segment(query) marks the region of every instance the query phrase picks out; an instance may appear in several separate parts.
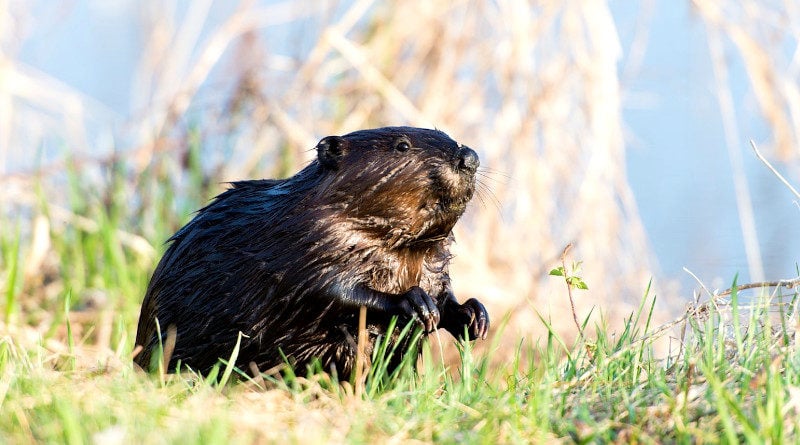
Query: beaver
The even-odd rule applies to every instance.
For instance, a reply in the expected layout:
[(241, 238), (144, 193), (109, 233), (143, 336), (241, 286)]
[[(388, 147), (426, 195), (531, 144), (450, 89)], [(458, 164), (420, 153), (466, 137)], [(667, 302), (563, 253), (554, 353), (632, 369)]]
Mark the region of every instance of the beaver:
[[(166, 344), (169, 325), (174, 333), (174, 347), (167, 366), (173, 372), (178, 365), (202, 372), (208, 371), (221, 359), (229, 359), (238, 340), (240, 348), (234, 364), (243, 369), (269, 369), (289, 361), (299, 370), (318, 359), (324, 370), (348, 377), (355, 367), (359, 307), (367, 307), (367, 357), (380, 337), (386, 335), (390, 319), (396, 315), (401, 322), (416, 322), (427, 335), (441, 327), (461, 340), (485, 339), (491, 322), (484, 306), (474, 298), (460, 304), (453, 293), (448, 272), (453, 226), (464, 212), (474, 192), (479, 159), (475, 151), (454, 141), (442, 131), (409, 127), (387, 127), (322, 138), (316, 147), (317, 158), (294, 176), (281, 180), (265, 179), (234, 182), (169, 239), (170, 244), (153, 273), (142, 305), (135, 344), (143, 346), (134, 361), (146, 370), (160, 345)], [(399, 365), (402, 353), (391, 357), (390, 369)]]

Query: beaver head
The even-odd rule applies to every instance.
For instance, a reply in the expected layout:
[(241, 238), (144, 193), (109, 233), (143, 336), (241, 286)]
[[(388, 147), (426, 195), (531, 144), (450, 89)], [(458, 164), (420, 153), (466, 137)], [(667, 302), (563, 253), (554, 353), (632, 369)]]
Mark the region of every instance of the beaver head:
[(406, 127), (388, 127), (378, 129), (358, 131), (342, 136), (330, 136), (322, 139), (317, 146), (319, 164), (326, 174), (317, 191), (331, 204), (338, 205), (342, 216), (351, 220), (360, 229), (365, 230), (385, 239), (391, 247), (425, 244), (445, 238), (464, 211), (475, 190), (475, 174), (479, 165), (479, 159), (475, 151), (454, 141), (441, 131)]

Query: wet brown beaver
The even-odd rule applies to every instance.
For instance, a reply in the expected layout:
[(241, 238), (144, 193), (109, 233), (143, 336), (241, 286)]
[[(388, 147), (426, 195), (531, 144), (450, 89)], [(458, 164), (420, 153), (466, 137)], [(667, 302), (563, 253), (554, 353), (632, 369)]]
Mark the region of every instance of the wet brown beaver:
[[(300, 370), (317, 358), (324, 369), (347, 379), (354, 368), (359, 307), (367, 306), (368, 356), (394, 315), (402, 321), (417, 320), (427, 334), (442, 327), (457, 337), (486, 338), (490, 320), (484, 306), (473, 298), (460, 305), (452, 291), (448, 268), (453, 227), (473, 195), (479, 158), (471, 148), (458, 144), (441, 131), (406, 127), (388, 127), (323, 138), (316, 147), (318, 158), (290, 179), (235, 182), (177, 232), (151, 278), (143, 303), (135, 343), (144, 347), (134, 361), (146, 369), (167, 337), (167, 326), (173, 326), (177, 336), (167, 369), (174, 370), (178, 364), (203, 372), (230, 356), (241, 331), (242, 335), (236, 365), (251, 370), (251, 361), (262, 371), (284, 363), (284, 355)], [(392, 357), (391, 366), (397, 366), (401, 357)]]

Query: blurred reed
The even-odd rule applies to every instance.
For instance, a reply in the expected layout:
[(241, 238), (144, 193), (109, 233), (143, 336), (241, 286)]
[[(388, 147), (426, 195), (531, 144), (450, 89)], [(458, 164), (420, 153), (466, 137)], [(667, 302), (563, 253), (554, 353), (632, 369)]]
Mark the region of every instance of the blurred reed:
[[(192, 3), (143, 1), (138, 19), (145, 37), (131, 85), (131, 109), (120, 115), (61, 82), (20, 62), (16, 54), (25, 38), (22, 24), (35, 20), (33, 8), (21, 3), (0, 4), (0, 154), (2, 230), (19, 220), (22, 233), (34, 237), (34, 218), (47, 217), (51, 231), (68, 226), (91, 231), (91, 221), (113, 208), (116, 235), (122, 249), (150, 269), (165, 238), (229, 180), (290, 175), (313, 157), (312, 148), (321, 136), (386, 125), (437, 126), (482, 155), (481, 191), (458, 229), (452, 273), (458, 295), (486, 300), (497, 323), (507, 313), (511, 332), (531, 338), (538, 313), (550, 318), (556, 330), (575, 336), (562, 281), (548, 276), (567, 243), (574, 243), (573, 257), (583, 262), (582, 276), (590, 289), (578, 294), (579, 317), (599, 306), (612, 323), (633, 312), (653, 272), (651, 254), (626, 176), (618, 72), (622, 51), (607, 3), (599, 0), (557, 2), (535, 1), (372, 2), (240, 2), (223, 7), (210, 0)], [(767, 8), (751, 7), (766, 14), (738, 19), (721, 7), (725, 2), (693, 1), (705, 19), (718, 24), (740, 49), (752, 74), (760, 105), (774, 127), (777, 146), (786, 157), (796, 145), (798, 94), (794, 62), (782, 72), (761, 40), (784, 22)], [(74, 171), (87, 201), (72, 206), (66, 171)], [(23, 259), (45, 264), (42, 244), (23, 243)], [(25, 169), (10, 169), (7, 161), (24, 149)], [(56, 155), (36, 154), (37, 147), (63, 147)], [(750, 33), (747, 20), (763, 22), (761, 34)], [(797, 38), (797, 29), (785, 26), (784, 38)], [(128, 295), (135, 303), (142, 295)]]
[(774, 0), (763, 2), (748, 1), (744, 2), (725, 0), (692, 0), (692, 4), (709, 31), (711, 38), (723, 36), (726, 44), (732, 51), (727, 56), (737, 55), (740, 59), (749, 79), (758, 107), (771, 129), (772, 138), (763, 145), (784, 160), (797, 159), (800, 148), (800, 5), (791, 0)]

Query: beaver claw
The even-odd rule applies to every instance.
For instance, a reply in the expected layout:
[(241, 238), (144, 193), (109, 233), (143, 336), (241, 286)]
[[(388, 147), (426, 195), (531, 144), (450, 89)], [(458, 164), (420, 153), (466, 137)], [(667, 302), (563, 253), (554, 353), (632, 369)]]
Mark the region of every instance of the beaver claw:
[(409, 318), (417, 321), (424, 327), (425, 333), (429, 333), (435, 330), (440, 320), (440, 313), (433, 299), (423, 290), (419, 286), (415, 286), (402, 295), (402, 299), (399, 305), (401, 313)]
[(488, 313), (484, 305), (472, 297), (463, 304), (451, 309), (452, 313), (447, 315), (459, 319), (460, 323), (446, 327), (452, 334), (460, 339), (464, 339), (464, 329), (466, 326), (466, 333), (470, 341), (477, 339), (486, 339), (490, 325)]

